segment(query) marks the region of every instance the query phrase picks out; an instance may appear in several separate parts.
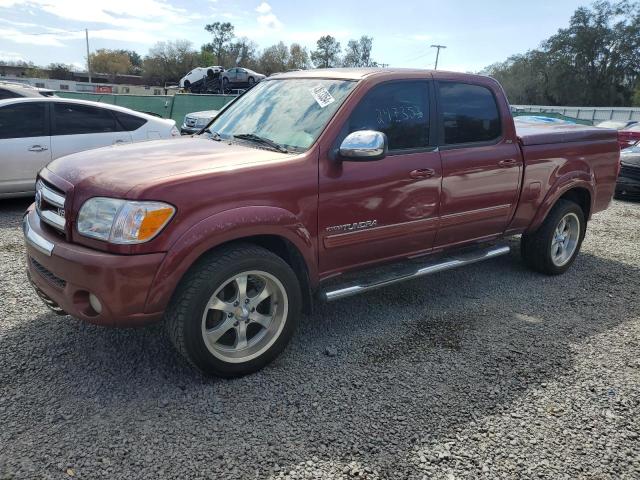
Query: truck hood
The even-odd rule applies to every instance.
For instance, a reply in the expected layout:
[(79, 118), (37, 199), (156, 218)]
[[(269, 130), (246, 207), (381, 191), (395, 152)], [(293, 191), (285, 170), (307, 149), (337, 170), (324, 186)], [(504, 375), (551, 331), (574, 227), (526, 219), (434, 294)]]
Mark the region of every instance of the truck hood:
[(214, 141), (204, 137), (184, 137), (173, 139), (144, 142), (96, 149), (82, 152), (60, 158), (50, 163), (46, 168), (56, 176), (73, 185), (76, 190), (89, 189), (97, 195), (107, 195), (119, 197), (125, 197), (127, 193), (136, 187), (142, 188), (154, 185), (163, 179), (175, 177), (183, 178), (189, 176), (246, 168), (259, 164), (285, 159), (292, 155), (221, 141)]

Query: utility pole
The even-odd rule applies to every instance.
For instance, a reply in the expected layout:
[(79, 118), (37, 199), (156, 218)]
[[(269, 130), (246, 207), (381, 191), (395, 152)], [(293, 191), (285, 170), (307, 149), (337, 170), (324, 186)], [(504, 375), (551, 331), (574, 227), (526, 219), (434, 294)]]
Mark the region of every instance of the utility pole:
[(438, 64), (440, 49), (446, 49), (447, 47), (443, 45), (431, 45), (431, 48), (437, 48), (437, 52), (435, 64), (435, 70), (437, 70), (438, 66)]
[(88, 33), (88, 29), (85, 29), (86, 44), (87, 58), (88, 78), (89, 83), (93, 82), (92, 81), (91, 72), (90, 57), (89, 40)]

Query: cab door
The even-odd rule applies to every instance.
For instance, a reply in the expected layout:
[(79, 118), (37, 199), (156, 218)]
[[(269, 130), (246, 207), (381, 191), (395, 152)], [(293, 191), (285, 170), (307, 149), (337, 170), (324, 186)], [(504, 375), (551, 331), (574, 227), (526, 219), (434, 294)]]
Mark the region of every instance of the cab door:
[(35, 180), (38, 172), (51, 161), (51, 154), (47, 106), (44, 102), (29, 102), (13, 103), (0, 107), (0, 173), (0, 193), (27, 192), (34, 191)]
[(387, 134), (389, 154), (381, 160), (353, 162), (329, 156), (320, 159), (319, 208), (319, 262), (321, 274), (325, 276), (363, 266), (369, 263), (428, 251), (432, 247), (438, 224), (441, 175), (442, 171), (433, 124), (433, 87), (428, 79), (380, 83), (368, 90), (351, 111), (335, 143), (334, 151), (349, 133), (361, 130), (375, 130)]
[(509, 223), (517, 206), (522, 175), (523, 161), (516, 140), (508, 105), (501, 91), (492, 80), (487, 79), (485, 85), (443, 80), (437, 82), (441, 156), (443, 169), (440, 225), (435, 245), (441, 247), (491, 239), (502, 235)]

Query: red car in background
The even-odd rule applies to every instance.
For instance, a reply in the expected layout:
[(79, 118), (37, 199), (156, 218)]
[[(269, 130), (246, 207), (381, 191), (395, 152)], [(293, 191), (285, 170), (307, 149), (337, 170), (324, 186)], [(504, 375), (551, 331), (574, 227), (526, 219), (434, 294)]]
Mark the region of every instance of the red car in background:
[(621, 149), (630, 147), (634, 145), (640, 141), (640, 123), (637, 123), (628, 127), (623, 130), (618, 131), (618, 141)]

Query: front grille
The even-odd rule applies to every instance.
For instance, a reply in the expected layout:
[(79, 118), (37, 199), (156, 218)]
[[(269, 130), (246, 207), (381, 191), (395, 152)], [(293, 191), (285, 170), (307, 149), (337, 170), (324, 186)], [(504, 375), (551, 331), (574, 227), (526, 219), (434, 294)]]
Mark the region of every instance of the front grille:
[(40, 179), (36, 182), (36, 192), (35, 201), (37, 213), (42, 221), (60, 232), (64, 233), (66, 224), (65, 215), (65, 195), (54, 187)]
[(186, 117), (185, 122), (186, 126), (191, 127), (195, 127), (197, 123), (197, 119), (192, 117)]
[(626, 165), (622, 165), (620, 171), (620, 176), (633, 179), (640, 180), (640, 167), (635, 167)]
[(33, 267), (38, 273), (50, 283), (60, 289), (63, 289), (66, 285), (66, 281), (58, 277), (47, 269), (42, 265), (34, 259), (30, 257), (30, 260)]

